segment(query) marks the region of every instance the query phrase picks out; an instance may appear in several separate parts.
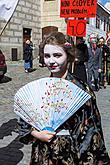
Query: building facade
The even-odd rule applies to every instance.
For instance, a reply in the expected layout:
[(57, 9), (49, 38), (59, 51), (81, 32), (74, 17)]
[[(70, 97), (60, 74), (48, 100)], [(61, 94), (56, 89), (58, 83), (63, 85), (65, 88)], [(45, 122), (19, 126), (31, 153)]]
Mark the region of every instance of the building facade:
[(42, 32), (42, 36), (46, 35), (52, 31), (54, 30), (55, 31), (60, 31), (64, 33), (66, 33), (66, 25), (65, 20), (64, 18), (60, 18), (60, 0), (41, 0), (41, 22)]
[(95, 18), (91, 18), (87, 19), (87, 23), (86, 36), (86, 40), (93, 32), (96, 36), (100, 37), (104, 37), (106, 39), (107, 32), (109, 32), (110, 30), (110, 11), (103, 6), (99, 3), (97, 3), (97, 11), (96, 16)]
[[(36, 57), (38, 51), (37, 47), (40, 41), (41, 37), (41, 5), (40, 0), (19, 0), (19, 2), (12, 17), (8, 23), (0, 38), (0, 47), (5, 55), (7, 61), (8, 60), (16, 60), (23, 59), (23, 45), (26, 39), (30, 39), (32, 41), (36, 48), (34, 51), (34, 57)], [(0, 20), (0, 31), (2, 31), (2, 30), (6, 24), (6, 22), (2, 20)]]
[[(23, 45), (26, 39), (30, 39), (33, 43), (35, 46), (33, 53), (35, 59), (38, 55), (38, 45), (45, 35), (47, 35), (51, 32), (56, 31), (60, 31), (66, 34), (66, 29), (67, 25), (66, 23), (66, 19), (60, 17), (60, 0), (19, 0), (19, 2), (12, 17), (8, 23), (4, 31), (3, 32), (2, 36), (0, 36), (0, 47), (5, 55), (7, 60), (16, 60), (23, 59)], [(103, 6), (99, 3), (97, 5), (97, 13), (96, 18), (93, 18), (87, 19), (86, 38), (87, 39), (91, 33), (94, 33), (100, 37), (102, 36), (106, 39), (106, 32), (110, 30), (110, 11)], [(6, 24), (6, 22), (2, 20), (0, 20), (0, 31), (3, 31), (2, 30)]]
[[(42, 35), (46, 35), (47, 34), (53, 30), (57, 30), (62, 32), (66, 34), (66, 22), (64, 18), (60, 18), (60, 1), (58, 0), (42, 0), (41, 15), (41, 19)], [(110, 31), (110, 11), (103, 6), (99, 3), (97, 3), (97, 10), (96, 17), (94, 18), (87, 18), (86, 38), (88, 40), (89, 35), (93, 33), (95, 33), (98, 37), (102, 37), (106, 38), (106, 32)]]

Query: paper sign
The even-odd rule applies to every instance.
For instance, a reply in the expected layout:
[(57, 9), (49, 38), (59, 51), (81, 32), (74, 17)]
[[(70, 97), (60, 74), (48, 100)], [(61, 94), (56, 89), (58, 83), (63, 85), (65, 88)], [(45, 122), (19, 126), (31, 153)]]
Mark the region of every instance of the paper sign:
[(82, 37), (86, 36), (86, 20), (68, 20), (67, 23), (67, 35), (72, 36), (77, 36)]
[(68, 18), (73, 17), (82, 18), (87, 17), (87, 18), (91, 17), (95, 17), (96, 16), (96, 12), (97, 0), (60, 0), (60, 17)]

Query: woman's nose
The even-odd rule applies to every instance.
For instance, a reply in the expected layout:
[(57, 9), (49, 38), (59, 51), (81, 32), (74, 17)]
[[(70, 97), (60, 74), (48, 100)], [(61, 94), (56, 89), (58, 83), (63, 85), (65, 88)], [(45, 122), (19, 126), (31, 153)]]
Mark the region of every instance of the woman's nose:
[(51, 56), (50, 61), (50, 63), (53, 63), (51, 64), (55, 63), (54, 57), (53, 59)]

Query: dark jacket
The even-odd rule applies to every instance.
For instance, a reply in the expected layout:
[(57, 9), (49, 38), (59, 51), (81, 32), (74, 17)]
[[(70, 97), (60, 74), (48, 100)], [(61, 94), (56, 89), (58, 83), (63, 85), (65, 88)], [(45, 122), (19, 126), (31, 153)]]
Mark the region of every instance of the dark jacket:
[(80, 64), (81, 62), (81, 64), (88, 61), (89, 56), (88, 55), (88, 49), (86, 44), (82, 43), (81, 43), (77, 45), (76, 48), (76, 57), (78, 60), (77, 64), (78, 62)]
[(101, 49), (97, 47), (96, 49), (95, 56), (93, 52), (92, 53), (92, 48), (90, 47), (89, 46), (88, 51), (89, 57), (87, 65), (88, 69), (91, 70), (98, 71), (98, 69), (101, 69), (102, 55)]
[(29, 44), (25, 44), (24, 49), (24, 58), (25, 62), (27, 62), (31, 60), (32, 60), (33, 56), (32, 58), (32, 53), (33, 49), (31, 45)]
[(102, 49), (102, 63), (106, 62), (104, 61), (108, 62), (108, 58), (110, 55), (110, 51), (108, 46), (104, 44), (103, 45), (101, 49)]
[(86, 44), (82, 43), (81, 43), (77, 45), (76, 50), (76, 58), (78, 59), (74, 64), (74, 75), (75, 75), (82, 80), (82, 81), (87, 82), (87, 76), (85, 62), (89, 61), (88, 60), (88, 49)]
[[(61, 165), (65, 164), (69, 165), (73, 165), (92, 164), (89, 162), (93, 162), (94, 165), (98, 165), (101, 161), (103, 165), (104, 164), (110, 164), (110, 160), (105, 147), (102, 130), (101, 125), (101, 120), (100, 116), (99, 111), (96, 104), (96, 99), (94, 94), (89, 88), (87, 85), (81, 82), (77, 79), (70, 73), (69, 72), (66, 78), (66, 79), (74, 83), (82, 89), (86, 91), (91, 95), (91, 99), (84, 104), (75, 114), (62, 125), (60, 129), (64, 129), (69, 130), (70, 134), (71, 135), (58, 135), (49, 143), (42, 142), (38, 140), (35, 141), (32, 146), (31, 165), (37, 165), (35, 164), (42, 165), (42, 164), (49, 165)], [(21, 142), (27, 144), (32, 143), (33, 138), (30, 133), (31, 131), (31, 126), (22, 120), (19, 121), (19, 126), (20, 140)]]

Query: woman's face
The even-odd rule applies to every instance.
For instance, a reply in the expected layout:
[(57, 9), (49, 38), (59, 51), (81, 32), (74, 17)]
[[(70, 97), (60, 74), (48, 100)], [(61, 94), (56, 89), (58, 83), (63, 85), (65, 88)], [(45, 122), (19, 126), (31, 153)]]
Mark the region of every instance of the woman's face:
[(46, 44), (44, 48), (44, 61), (46, 65), (51, 72), (51, 73), (55, 74), (59, 74), (59, 75), (66, 71), (67, 67), (67, 55), (65, 51), (64, 52), (63, 48), (57, 45), (54, 45)]

